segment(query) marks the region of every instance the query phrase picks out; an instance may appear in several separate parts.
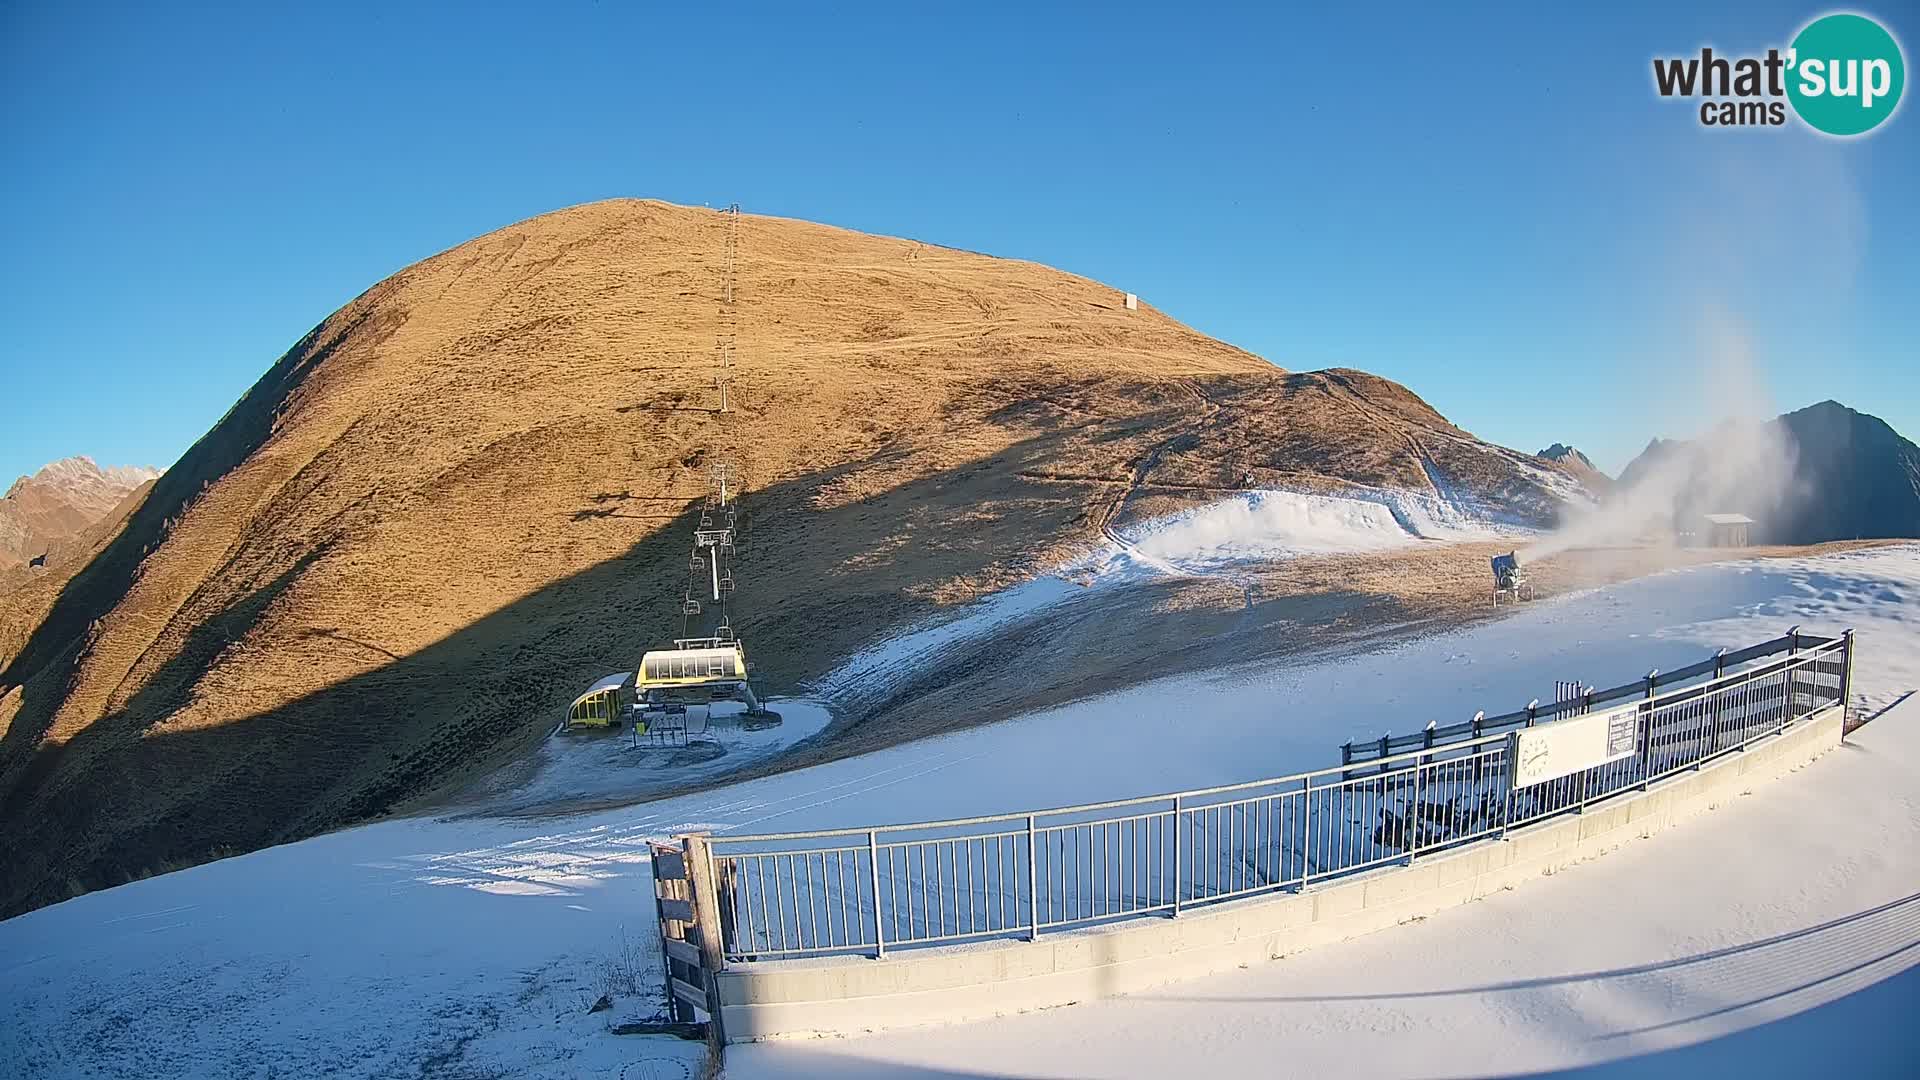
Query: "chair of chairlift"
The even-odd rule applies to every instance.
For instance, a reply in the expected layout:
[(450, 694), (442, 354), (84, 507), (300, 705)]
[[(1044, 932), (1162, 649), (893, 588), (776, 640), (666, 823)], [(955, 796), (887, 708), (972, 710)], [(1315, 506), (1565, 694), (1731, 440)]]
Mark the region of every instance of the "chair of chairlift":
[(733, 592), (735, 588), (735, 581), (730, 573), (719, 578), (718, 583), (718, 591), (723, 595), (729, 594)]
[(683, 601), (682, 610), (684, 615), (692, 616), (700, 614), (702, 609), (701, 605), (699, 601), (689, 596)]

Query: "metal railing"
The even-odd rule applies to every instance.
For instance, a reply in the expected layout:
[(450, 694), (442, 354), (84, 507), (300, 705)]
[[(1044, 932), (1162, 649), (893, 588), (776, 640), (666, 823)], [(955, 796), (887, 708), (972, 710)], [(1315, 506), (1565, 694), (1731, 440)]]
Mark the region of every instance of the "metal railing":
[[(1512, 786), (1511, 733), (1487, 734), (1344, 766), (1220, 787), (1025, 813), (870, 828), (711, 838), (711, 869), (724, 954), (730, 962), (848, 952), (884, 956), (889, 949), (1041, 934), (1287, 890), (1500, 835), (1510, 828), (1571, 812), (1769, 738), (1814, 712), (1847, 699), (1853, 639), (1850, 631), (1837, 639), (1797, 635), (1790, 655), (1729, 673), (1723, 654), (1709, 679), (1661, 691), (1649, 676), (1631, 713), (1636, 732), (1631, 756), (1531, 786)], [(1569, 716), (1615, 692), (1609, 690), (1561, 710)]]
[(1594, 707), (1647, 696), (1648, 690), (1688, 683), (1708, 675), (1716, 679), (1759, 660), (1783, 654), (1791, 656), (1802, 650), (1834, 640), (1801, 634), (1797, 625), (1780, 637), (1735, 651), (1723, 649), (1701, 662), (1669, 672), (1654, 671), (1639, 680), (1606, 689), (1588, 688), (1583, 695), (1562, 695), (1549, 705), (1536, 700), (1521, 709), (1488, 718), (1483, 712), (1468, 721), (1444, 726), (1430, 726), (1421, 731), (1383, 735), (1378, 739), (1341, 745), (1342, 764), (1371, 763), (1404, 750), (1433, 747), (1529, 727), (1565, 716), (1582, 714)]

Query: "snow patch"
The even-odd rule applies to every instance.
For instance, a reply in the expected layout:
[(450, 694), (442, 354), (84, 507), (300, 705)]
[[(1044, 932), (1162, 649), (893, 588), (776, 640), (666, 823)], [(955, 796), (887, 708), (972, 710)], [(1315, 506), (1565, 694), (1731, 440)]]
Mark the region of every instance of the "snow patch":
[(1406, 490), (1364, 488), (1354, 498), (1271, 490), (1244, 492), (1200, 507), (1112, 532), (1111, 542), (1045, 575), (978, 600), (956, 613), (935, 616), (853, 656), (816, 685), (823, 694), (869, 693), (893, 685), (934, 664), (953, 649), (1010, 630), (1065, 603), (1088, 597), (1097, 589), (1161, 575), (1198, 576), (1230, 570), (1237, 565), (1305, 556), (1386, 551), (1426, 541), (1462, 542), (1506, 538), (1531, 532), (1466, 510), (1458, 501)]
[[(947, 649), (997, 633), (1084, 593), (1086, 588), (1055, 574), (1048, 574), (989, 595), (954, 614), (926, 619), (901, 634), (859, 652), (819, 682), (818, 689), (829, 694), (871, 690), (876, 681), (894, 684), (937, 660)], [(1062, 569), (1061, 574), (1111, 558), (1114, 553), (1111, 547)]]
[(1131, 539), (1135, 546), (1155, 557), (1188, 565), (1202, 566), (1312, 554), (1374, 551), (1403, 546), (1414, 540), (1385, 505), (1359, 500), (1256, 490), (1137, 529)]
[(1141, 551), (1184, 567), (1213, 568), (1234, 563), (1311, 555), (1372, 552), (1402, 547), (1424, 540), (1465, 541), (1496, 539), (1515, 531), (1464, 509), (1459, 502), (1426, 493), (1392, 489), (1369, 489), (1353, 498), (1271, 490), (1251, 491), (1129, 530), (1126, 538)]

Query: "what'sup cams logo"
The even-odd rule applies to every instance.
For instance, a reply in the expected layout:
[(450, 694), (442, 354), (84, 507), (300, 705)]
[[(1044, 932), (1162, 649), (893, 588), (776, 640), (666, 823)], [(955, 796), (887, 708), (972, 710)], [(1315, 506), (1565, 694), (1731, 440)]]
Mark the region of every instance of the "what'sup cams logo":
[(1898, 42), (1881, 24), (1861, 14), (1839, 13), (1819, 17), (1801, 29), (1787, 49), (1769, 48), (1764, 56), (1723, 57), (1704, 47), (1698, 56), (1653, 59), (1654, 86), (1661, 98), (1700, 98), (1699, 122), (1706, 127), (1785, 126), (1790, 112), (1814, 130), (1845, 138), (1864, 134), (1883, 124), (1897, 109), (1904, 86), (1904, 57)]

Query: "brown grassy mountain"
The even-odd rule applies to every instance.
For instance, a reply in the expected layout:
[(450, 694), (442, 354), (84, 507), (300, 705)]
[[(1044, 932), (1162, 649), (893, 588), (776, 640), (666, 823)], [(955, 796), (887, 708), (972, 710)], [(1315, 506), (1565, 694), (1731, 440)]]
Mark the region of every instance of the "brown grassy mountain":
[[(1288, 373), (1147, 308), (1127, 312), (1115, 290), (1044, 267), (800, 222), (749, 216), (739, 221), (737, 409), (720, 416), (712, 378), (725, 218), (711, 211), (620, 200), (545, 215), (476, 239), (395, 274), (332, 315), (296, 344), (151, 490), (79, 573), (30, 605), (0, 596), (0, 722), (0, 845), (10, 854), (0, 911), (11, 913), (160, 867), (279, 842), (362, 818), (526, 748), (582, 685), (677, 631), (691, 509), (717, 456), (739, 464), (749, 516), (737, 624), (763, 679), (777, 691), (812, 679), (887, 628), (1032, 572), (1055, 555), (1092, 541), (1116, 516), (1171, 508), (1248, 486), (1335, 489), (1354, 483), (1441, 490), (1528, 515), (1551, 514), (1555, 500), (1529, 457), (1475, 441), (1399, 385), (1354, 371)], [(884, 742), (884, 718), (859, 717), (870, 737)]]
[(0, 571), (24, 566), (33, 560), (47, 556), (54, 547), (76, 538), (91, 527), (113, 515), (129, 494), (160, 474), (156, 469), (136, 467), (100, 468), (91, 458), (80, 456), (55, 461), (31, 475), (20, 477), (0, 499)]

